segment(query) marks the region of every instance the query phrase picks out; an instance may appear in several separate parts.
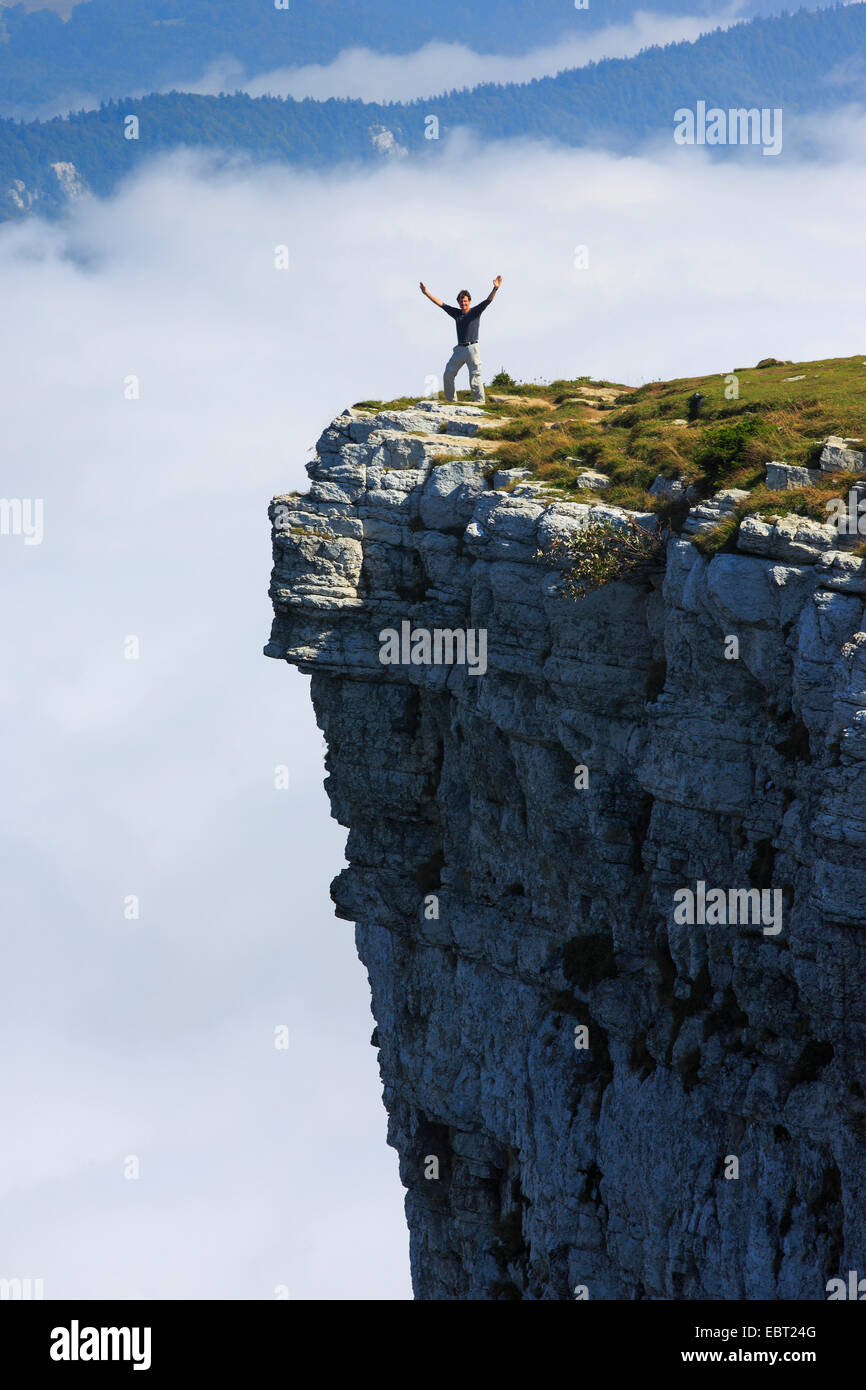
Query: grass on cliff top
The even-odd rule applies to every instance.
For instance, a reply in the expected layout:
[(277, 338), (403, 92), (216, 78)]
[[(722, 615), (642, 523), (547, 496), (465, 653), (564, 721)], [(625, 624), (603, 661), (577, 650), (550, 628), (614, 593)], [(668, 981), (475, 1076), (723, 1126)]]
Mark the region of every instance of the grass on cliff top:
[[(478, 436), (499, 442), (495, 457), (502, 467), (524, 467), (563, 497), (581, 501), (602, 500), (636, 510), (665, 513), (675, 528), (686, 507), (651, 496), (647, 490), (658, 474), (696, 486), (700, 497), (737, 486), (753, 494), (735, 517), (701, 543), (708, 552), (733, 543), (741, 516), (752, 511), (778, 516), (792, 512), (826, 521), (825, 500), (846, 495), (851, 475), (829, 475), (813, 487), (771, 494), (764, 484), (766, 463), (773, 460), (816, 468), (821, 441), (831, 434), (866, 441), (866, 359), (857, 357), (801, 363), (765, 359), (764, 364), (730, 373), (653, 382), (637, 388), (583, 377), (546, 383), (516, 383), (503, 370), (488, 387), (486, 411), (504, 421), (481, 430)], [(576, 476), (590, 468), (609, 476), (612, 486), (597, 494), (576, 488)], [(367, 409), (408, 408), (418, 399), (405, 397), (393, 402), (361, 402)], [(697, 420), (688, 422), (690, 399), (696, 391), (705, 397)], [(459, 402), (469, 403), (469, 392), (458, 392)]]

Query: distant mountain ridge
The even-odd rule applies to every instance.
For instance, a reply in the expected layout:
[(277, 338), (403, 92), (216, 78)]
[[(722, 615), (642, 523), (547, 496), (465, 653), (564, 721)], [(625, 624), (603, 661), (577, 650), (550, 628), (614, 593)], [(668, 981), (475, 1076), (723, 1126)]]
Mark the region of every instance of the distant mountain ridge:
[[(627, 22), (636, 12), (653, 8), (636, 0), (607, 0), (578, 11), (569, 0), (474, 0), (470, 6), (459, 0), (439, 0), (432, 6), (407, 4), (405, 0), (286, 0), (286, 8), (277, 10), (274, 0), (87, 0), (76, 6), (67, 22), (47, 9), (29, 13), (22, 5), (0, 6), (0, 115), (35, 116), (39, 107), (63, 94), (88, 94), (97, 102), (141, 92), (188, 86), (210, 65), (228, 56), (253, 75), (284, 66), (331, 62), (345, 49), (364, 45), (379, 53), (406, 54), (433, 40), (463, 43), (485, 53), (521, 54), (537, 46)], [(715, 15), (725, 8), (724, 0), (661, 0), (660, 15)], [(743, 17), (779, 13), (785, 0), (745, 0), (739, 11)]]
[[(521, 85), (489, 86), (410, 104), (375, 105), (358, 101), (297, 101), (245, 96), (212, 97), (173, 93), (108, 104), (99, 110), (44, 122), (0, 121), (0, 216), (16, 216), (34, 210), (54, 212), (84, 188), (103, 195), (155, 153), (189, 146), (246, 156), (256, 161), (278, 160), (319, 169), (345, 162), (399, 156), (434, 159), (445, 138), (459, 127), (468, 127), (482, 140), (524, 137), (556, 140), (575, 146), (593, 143), (627, 151), (652, 135), (672, 138), (675, 110), (702, 102), (723, 107), (782, 108), (786, 117), (823, 111), (858, 98), (860, 81), (844, 76), (850, 56), (866, 49), (866, 6), (860, 4), (757, 20), (694, 41), (650, 49), (633, 58), (608, 60)], [(137, 138), (124, 138), (130, 117), (137, 121)], [(429, 139), (431, 115), (438, 122), (437, 139)]]

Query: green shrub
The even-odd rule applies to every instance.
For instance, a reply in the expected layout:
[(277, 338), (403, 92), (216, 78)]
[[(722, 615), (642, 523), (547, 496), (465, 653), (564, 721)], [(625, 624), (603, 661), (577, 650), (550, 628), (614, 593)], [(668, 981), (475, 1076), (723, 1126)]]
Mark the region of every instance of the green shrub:
[(611, 470), (614, 481), (618, 484), (635, 487), (645, 490), (651, 486), (658, 471), (653, 465), (632, 460), (623, 459), (612, 466)]
[(694, 462), (713, 484), (723, 480), (726, 475), (745, 464), (755, 462), (754, 445), (767, 436), (768, 431), (764, 422), (756, 415), (746, 415), (731, 422), (706, 430), (694, 454)]
[(536, 559), (563, 566), (561, 589), (566, 596), (577, 599), (610, 582), (621, 580), (629, 582), (644, 582), (664, 570), (669, 530), (661, 525), (657, 532), (649, 532), (630, 519), (623, 527), (607, 522), (591, 523), (579, 532), (553, 538), (545, 550), (536, 552)]

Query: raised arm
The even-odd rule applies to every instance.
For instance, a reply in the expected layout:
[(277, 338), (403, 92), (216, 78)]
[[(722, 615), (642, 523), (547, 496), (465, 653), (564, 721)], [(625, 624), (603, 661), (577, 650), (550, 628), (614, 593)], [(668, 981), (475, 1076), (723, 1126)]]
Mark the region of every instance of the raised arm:
[(443, 301), (430, 293), (424, 283), (420, 281), (420, 288), (423, 294), (435, 304), (440, 307), (443, 307)]
[(470, 310), (470, 316), (476, 317), (483, 313), (492, 302), (501, 285), (502, 280), (502, 276), (497, 276), (493, 282), (493, 286), (487, 298), (481, 301)]
[(492, 289), (485, 302), (488, 306), (492, 302), (502, 283), (502, 276), (498, 275), (494, 280)]

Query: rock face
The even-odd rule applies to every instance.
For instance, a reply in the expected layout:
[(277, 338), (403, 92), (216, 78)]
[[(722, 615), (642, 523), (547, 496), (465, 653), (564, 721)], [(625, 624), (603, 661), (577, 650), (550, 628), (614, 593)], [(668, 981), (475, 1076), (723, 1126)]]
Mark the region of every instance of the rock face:
[(772, 490), (791, 490), (814, 486), (821, 476), (821, 470), (811, 470), (805, 467), (790, 465), (776, 461), (766, 463), (766, 486)]
[(85, 196), (90, 191), (73, 162), (60, 161), (49, 164), (32, 186), (26, 184), (20, 179), (13, 179), (5, 190), (0, 189), (0, 216), (25, 214), (35, 210), (50, 215), (67, 207), (69, 203)]
[[(348, 828), (347, 866), (332, 886), (338, 914), (355, 922), (358, 949), (370, 976), (390, 1141), (400, 1154), (418, 1299), (824, 1299), (828, 1279), (866, 1268), (866, 564), (833, 548), (831, 527), (755, 523), (736, 552), (704, 560), (688, 538), (671, 540), (663, 586), (612, 584), (575, 603), (558, 593), (558, 574), (533, 558), (548, 539), (617, 510), (493, 491), (494, 454), (472, 458), (478, 411), (427, 406), (377, 417), (346, 411), (321, 437), (308, 496), (275, 498), (272, 655), (312, 673), (312, 699), (329, 747), (327, 787), (335, 817)], [(407, 660), (419, 632), (486, 633), (485, 663)], [(729, 493), (699, 515), (695, 529), (737, 503)], [(400, 655), (380, 661), (387, 629)]]
[(866, 454), (848, 447), (851, 441), (831, 435), (824, 443), (819, 460), (820, 470), (833, 472), (838, 471), (845, 471), (859, 473), (866, 471)]
[(686, 490), (686, 486), (681, 479), (670, 479), (662, 474), (658, 474), (651, 485), (649, 491), (651, 495), (674, 499), (682, 496)]
[(611, 486), (611, 481), (606, 475), (594, 470), (588, 470), (576, 476), (575, 485), (580, 489), (586, 491), (596, 491), (605, 490)]

